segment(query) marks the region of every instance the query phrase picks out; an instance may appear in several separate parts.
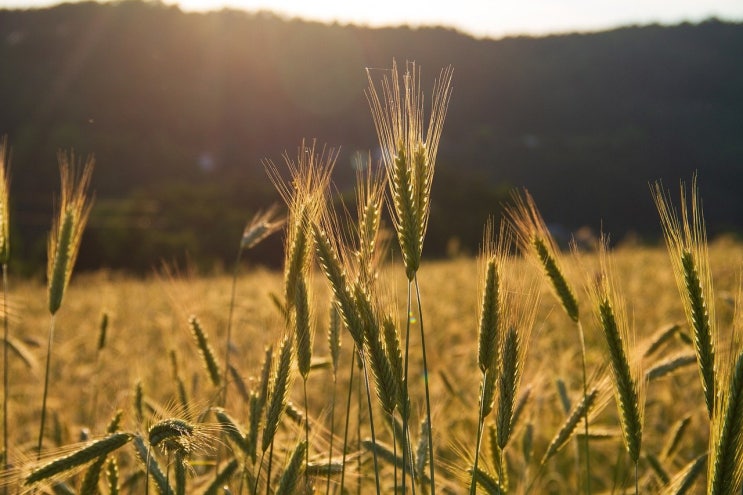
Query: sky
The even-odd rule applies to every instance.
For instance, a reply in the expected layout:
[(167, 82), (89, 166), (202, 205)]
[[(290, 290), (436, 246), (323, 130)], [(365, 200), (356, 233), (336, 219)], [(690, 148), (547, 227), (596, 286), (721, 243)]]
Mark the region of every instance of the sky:
[[(599, 31), (619, 26), (656, 23), (673, 24), (684, 21), (697, 22), (713, 16), (724, 20), (743, 21), (743, 0), (510, 0), (457, 0), (449, 2), (434, 0), (178, 0), (163, 0), (167, 4), (178, 4), (184, 11), (204, 11), (226, 7), (250, 10), (271, 10), (283, 15), (327, 22), (351, 23), (374, 26), (394, 26), (406, 24), (411, 26), (432, 25), (452, 27), (479, 37), (498, 38), (511, 35), (541, 35), (554, 33)], [(0, 8), (28, 8), (48, 6), (60, 2), (53, 0), (0, 0)]]

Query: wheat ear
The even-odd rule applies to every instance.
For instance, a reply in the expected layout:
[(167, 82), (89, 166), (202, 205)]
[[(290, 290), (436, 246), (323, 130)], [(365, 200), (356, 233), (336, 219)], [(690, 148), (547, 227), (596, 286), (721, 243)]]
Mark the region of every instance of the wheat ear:
[(713, 440), (708, 478), (708, 494), (717, 495), (732, 493), (740, 493), (743, 485), (743, 352), (740, 352), (735, 360), (732, 370), (726, 380), (729, 384), (727, 392), (721, 399), (714, 416), (711, 436)]
[(119, 495), (120, 491), (119, 480), (120, 475), (119, 474), (118, 464), (115, 458), (111, 458), (107, 464), (106, 469), (106, 479), (109, 491), (109, 495)]
[(570, 414), (561, 427), (551, 440), (540, 462), (542, 466), (563, 447), (573, 435), (578, 424), (584, 416), (586, 416), (593, 406), (597, 399), (600, 391), (594, 387), (573, 409)]
[(3, 136), (0, 140), (0, 264), (6, 265), (10, 258), (10, 225), (9, 221), (10, 215), (9, 209), (10, 161), (7, 136)]
[(683, 495), (691, 488), (698, 477), (703, 471), (707, 462), (708, 455), (706, 452), (690, 462), (679, 471), (659, 493), (659, 495)]
[(710, 273), (706, 234), (701, 205), (694, 177), (690, 201), (688, 201), (685, 187), (682, 182), (680, 189), (681, 217), (673, 207), (669, 195), (658, 182), (654, 185), (653, 195), (659, 215), (678, 288), (691, 332), (698, 363), (701, 381), (709, 416), (712, 417), (715, 405), (716, 389), (715, 377), (716, 375), (715, 362), (717, 331), (716, 327), (712, 281)]
[(55, 221), (48, 243), (48, 263), (47, 274), (48, 278), (49, 310), (51, 314), (55, 314), (61, 305), (64, 294), (70, 279), (80, 246), (83, 232), (89, 216), (92, 204), (87, 192), (90, 182), (94, 165), (93, 157), (89, 157), (81, 172), (76, 165), (74, 155), (70, 155), (60, 152), (58, 156), (60, 166), (61, 186), (61, 195), (58, 211), (58, 217)]
[[(337, 243), (328, 235), (327, 230), (317, 225), (312, 225), (313, 235), (317, 254), (320, 265), (328, 280), (335, 298), (338, 302), (338, 307), (345, 325), (358, 349), (363, 349), (364, 335), (363, 322), (358, 314), (356, 303), (352, 290), (349, 284), (347, 273), (342, 264)], [(326, 222), (332, 224), (331, 219)]]
[(444, 119), (451, 94), (452, 68), (442, 70), (433, 90), (432, 103), (427, 127), (424, 135), (423, 96), (420, 87), (420, 69), (412, 62), (407, 64), (404, 74), (400, 75), (397, 65), (393, 60), (393, 67), (378, 85), (373, 79), (371, 72), (367, 70), (369, 87), (366, 92), (382, 152), (392, 200), (393, 219), (402, 251), (408, 278), (411, 282), (419, 267), (423, 241), (426, 231), (430, 209), (430, 193), (435, 167), (435, 162)]
[(268, 160), (263, 163), (269, 176), (288, 208), (286, 245), (284, 266), (285, 302), (288, 311), (294, 303), (298, 279), (309, 270), (311, 262), (312, 242), (309, 229), (317, 222), (323, 210), (331, 173), (339, 152), (333, 149), (327, 151), (324, 147), (318, 151), (314, 141), (308, 144), (303, 140), (298, 148), (296, 161), (285, 152), (284, 160), (291, 179), (285, 180), (274, 163)]
[(697, 358), (695, 353), (683, 353), (669, 357), (646, 370), (645, 375), (647, 381), (653, 381), (675, 372), (680, 369), (697, 363)]
[[(83, 479), (80, 489), (80, 495), (94, 495), (97, 493), (100, 476), (106, 461), (106, 456), (101, 456), (93, 462), (87, 471)], [(109, 423), (107, 430), (108, 435), (116, 433), (120, 426), (124, 411), (118, 410)]]
[(129, 433), (116, 433), (92, 442), (69, 455), (54, 460), (32, 471), (24, 480), (23, 485), (29, 486), (66, 472), (92, 461), (102, 456), (106, 456), (127, 444), (134, 437)]
[(201, 356), (212, 383), (215, 387), (219, 387), (221, 383), (220, 367), (214, 352), (210, 344), (209, 339), (197, 317), (192, 314), (188, 320), (189, 327), (193, 336), (196, 341)]
[(285, 412), (290, 383), (292, 377), (291, 368), (293, 357), (293, 347), (291, 339), (285, 337), (281, 342), (278, 359), (271, 374), (272, 378), (266, 410), (266, 418), (263, 432), (261, 448), (264, 454), (272, 443), (283, 413)]

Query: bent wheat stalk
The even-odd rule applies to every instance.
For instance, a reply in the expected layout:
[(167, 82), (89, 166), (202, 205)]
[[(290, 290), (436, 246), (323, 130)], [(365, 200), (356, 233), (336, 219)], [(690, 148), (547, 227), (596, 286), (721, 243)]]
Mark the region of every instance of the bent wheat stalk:
[(74, 155), (60, 152), (58, 156), (60, 166), (61, 184), (61, 196), (57, 218), (54, 222), (48, 245), (48, 263), (47, 267), (48, 289), (48, 305), (51, 318), (48, 339), (44, 387), (42, 402), (39, 435), (37, 449), (37, 459), (41, 456), (46, 415), (46, 409), (56, 313), (61, 306), (65, 291), (69, 283), (80, 246), (83, 232), (89, 216), (92, 204), (87, 192), (94, 165), (93, 157), (89, 157), (81, 173), (75, 163)]

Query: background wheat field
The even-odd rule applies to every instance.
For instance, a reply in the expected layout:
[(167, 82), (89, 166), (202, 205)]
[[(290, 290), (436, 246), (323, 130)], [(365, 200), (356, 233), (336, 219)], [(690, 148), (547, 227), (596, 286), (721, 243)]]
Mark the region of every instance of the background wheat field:
[[(231, 276), (174, 274), (135, 279), (110, 272), (78, 275), (70, 287), (65, 308), (59, 314), (48, 407), (52, 418), (48, 446), (53, 455), (59, 455), (56, 449), (105, 433), (106, 424), (118, 409), (124, 411), (122, 429), (141, 434), (167, 410), (178, 411), (179, 395), (171, 358), (173, 353), (191, 405), (200, 415), (216, 402), (218, 389), (211, 384), (188, 326), (188, 315), (197, 315), (220, 356), (230, 302)], [(479, 372), (477, 365), (478, 269), (474, 258), (427, 263), (419, 276), (426, 313), (428, 359), (435, 441), (441, 488), (447, 493), (461, 493), (465, 488), (477, 423)], [(580, 400), (579, 351), (574, 328), (544, 284), (527, 357), (522, 390), (531, 390), (515, 429), (515, 441), (507, 454), (512, 473), (511, 486), (524, 489), (548, 443), (566, 418), (557, 383), (564, 382), (568, 400)], [(37, 433), (43, 369), (43, 345), (48, 322), (45, 285), (39, 281), (17, 281), (11, 286), (10, 331), (28, 352), (24, 360), (12, 354), (9, 419), (13, 450), (21, 459), (31, 457)], [(622, 247), (615, 253), (639, 348), (665, 328), (678, 323), (680, 332), (644, 360), (646, 369), (673, 356), (692, 352), (691, 346), (680, 337), (688, 333), (667, 254), (661, 248)], [(688, 418), (688, 426), (671, 455), (662, 460), (664, 469), (672, 475), (707, 449), (707, 419), (697, 368), (693, 362), (649, 383), (647, 396), (644, 452), (659, 457), (678, 421)], [(269, 294), (282, 292), (282, 274), (251, 268), (249, 261), (242, 266), (237, 279), (233, 327), (232, 362), (248, 391), (257, 387), (265, 346), (275, 345), (287, 329)], [(315, 279), (318, 332), (314, 346), (315, 366), (309, 375), (307, 412), (312, 426), (311, 458), (318, 462), (327, 451), (332, 378), (326, 337), (330, 299), (325, 279), (318, 274)], [(616, 493), (630, 486), (631, 471), (622, 443), (614, 406), (610, 404), (592, 418), (591, 478), (594, 493)], [(732, 325), (734, 299), (739, 287), (743, 246), (726, 238), (711, 244), (710, 253), (720, 323), (727, 329)], [(574, 445), (570, 444), (548, 463), (533, 493), (571, 493), (581, 486)], [(370, 452), (359, 445), (354, 425), (347, 450), (361, 460), (360, 471), (354, 459), (344, 489), (368, 494), (374, 488)], [(342, 433), (353, 341), (343, 334), (334, 429), (336, 436)], [(141, 464), (128, 449), (117, 453), (124, 493), (142, 493)], [(384, 268), (381, 278), (398, 307), (397, 318), (404, 318), (406, 279), (395, 264)], [(596, 321), (589, 321), (585, 326), (588, 369), (598, 373), (606, 361)], [(188, 493), (197, 493), (211, 481), (212, 454), (194, 458)], [(246, 422), (248, 406), (231, 379), (227, 409), (239, 422)], [(284, 419), (277, 452), (292, 449), (302, 433), (296, 422)], [(580, 253), (581, 269), (571, 259), (566, 268), (570, 278), (597, 266), (594, 252)], [(645, 459), (639, 464), (644, 491), (661, 486), (657, 473)], [(142, 383), (147, 406), (143, 423), (136, 419), (134, 400), (136, 383)], [(303, 411), (300, 380), (294, 382), (289, 401)], [(411, 384), (420, 382), (420, 352), (413, 351)], [(413, 415), (416, 425), (423, 416), (421, 394), (413, 395)], [(382, 464), (384, 493), (390, 493), (391, 464)], [(105, 345), (99, 350), (102, 314), (109, 316)], [(390, 430), (377, 422), (379, 440), (392, 444)], [(513, 266), (528, 276), (539, 277), (539, 271), (531, 266)], [(358, 405), (355, 390), (350, 413), (352, 424), (357, 423)], [(69, 487), (79, 486), (81, 474), (66, 481)], [(703, 492), (703, 475), (690, 493)], [(534, 439), (525, 451), (527, 425)], [(197, 421), (214, 424), (214, 418), (207, 413)], [(332, 475), (332, 490), (337, 490), (338, 476)], [(324, 487), (323, 477), (318, 477), (317, 486)], [(582, 305), (586, 296), (577, 293)], [(361, 437), (369, 436), (365, 425)]]

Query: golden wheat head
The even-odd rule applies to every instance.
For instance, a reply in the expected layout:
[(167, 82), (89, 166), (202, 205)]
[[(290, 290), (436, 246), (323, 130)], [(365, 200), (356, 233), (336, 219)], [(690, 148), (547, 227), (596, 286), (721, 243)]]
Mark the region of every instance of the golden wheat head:
[(55, 314), (61, 305), (65, 290), (69, 282), (80, 246), (83, 232), (88, 219), (92, 204), (87, 192), (90, 182), (95, 161), (89, 156), (81, 172), (72, 152), (69, 156), (61, 151), (58, 156), (60, 168), (61, 182), (61, 196), (58, 208), (58, 216), (54, 223), (48, 244), (48, 265), (47, 270), (50, 313)]
[(523, 254), (536, 262), (546, 275), (554, 292), (568, 315), (575, 322), (579, 322), (579, 306), (573, 291), (569, 285), (559, 263), (558, 251), (554, 240), (549, 232), (533, 198), (525, 189), (523, 195), (515, 193), (513, 197), (514, 205), (506, 209), (506, 213), (515, 233), (518, 245)]
[(599, 252), (600, 270), (598, 281), (591, 286), (589, 291), (605, 340), (608, 359), (611, 365), (615, 399), (620, 416), (620, 422), (626, 447), (633, 462), (638, 462), (642, 438), (642, 427), (645, 399), (645, 385), (646, 379), (640, 366), (640, 356), (634, 347), (634, 336), (630, 330), (623, 299), (617, 288), (612, 261), (610, 257), (607, 237), (602, 235)]
[(381, 83), (375, 83), (368, 70), (369, 88), (366, 92), (378, 136), (387, 175), (392, 203), (393, 219), (401, 248), (408, 278), (412, 280), (418, 269), (430, 211), (430, 195), (437, 153), (444, 120), (451, 94), (452, 67), (444, 68), (434, 86), (430, 113), (427, 126), (424, 133), (423, 95), (420, 86), (420, 68), (413, 62), (407, 62), (404, 74), (400, 75), (395, 61), (388, 75), (384, 75)]
[(295, 291), (299, 278), (310, 269), (312, 256), (312, 239), (311, 226), (317, 222), (325, 207), (325, 198), (330, 182), (330, 176), (339, 152), (333, 149), (316, 150), (315, 141), (307, 145), (303, 140), (299, 147), (296, 160), (285, 153), (284, 160), (289, 171), (289, 179), (285, 180), (274, 163), (269, 160), (264, 163), (269, 176), (288, 208), (284, 272), (285, 294), (285, 302), (287, 309), (293, 306), (295, 298)]
[(714, 295), (710, 270), (706, 233), (701, 204), (694, 177), (689, 201), (683, 182), (680, 187), (680, 215), (673, 206), (669, 195), (658, 182), (654, 186), (654, 198), (659, 214), (676, 281), (692, 336), (697, 357), (708, 412), (711, 418), (715, 407), (716, 387), (716, 353), (718, 334), (715, 317)]
[(7, 264), (10, 257), (10, 241), (9, 218), (9, 165), (10, 167), (7, 137), (5, 136), (0, 141), (0, 264)]

